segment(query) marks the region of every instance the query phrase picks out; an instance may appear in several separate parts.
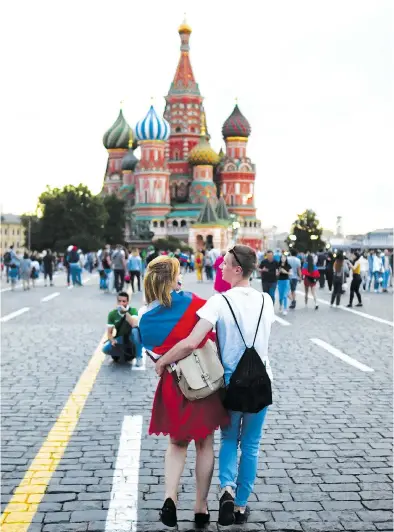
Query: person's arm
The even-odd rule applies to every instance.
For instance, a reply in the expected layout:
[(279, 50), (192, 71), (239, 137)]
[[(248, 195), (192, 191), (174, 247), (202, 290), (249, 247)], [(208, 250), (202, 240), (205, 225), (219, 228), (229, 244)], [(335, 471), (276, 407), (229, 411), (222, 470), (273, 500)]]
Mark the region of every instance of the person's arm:
[(114, 325), (108, 325), (107, 330), (107, 338), (110, 342), (112, 346), (116, 345), (117, 341), (116, 340), (113, 336)]
[(195, 349), (199, 346), (209, 332), (212, 330), (213, 326), (208, 320), (200, 319), (188, 337), (181, 341), (173, 347), (155, 363), (156, 374), (160, 375), (162, 374), (166, 366), (178, 361), (186, 357)]
[(138, 327), (138, 317), (137, 315), (133, 315), (127, 312), (125, 315), (125, 318), (132, 328)]

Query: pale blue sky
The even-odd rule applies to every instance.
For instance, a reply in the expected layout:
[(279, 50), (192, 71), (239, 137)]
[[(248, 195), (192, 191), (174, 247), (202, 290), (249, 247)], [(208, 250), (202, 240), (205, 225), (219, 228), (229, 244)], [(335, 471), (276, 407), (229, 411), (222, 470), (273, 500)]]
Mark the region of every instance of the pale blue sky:
[(217, 150), (222, 146), (221, 125), (233, 109), (235, 96), (253, 128), (248, 153), (257, 166), (256, 205), (264, 227), (275, 225), (286, 231), (297, 213), (308, 207), (316, 209), (325, 228), (334, 228), (336, 215), (342, 215), (345, 233), (362, 232), (393, 224), (393, 71), (392, 2), (353, 0), (324, 2), (320, 1), (206, 1), (194, 2), (175, 0), (145, 2), (73, 0), (63, 3), (39, 0), (7, 3), (1, 23), (0, 39), (6, 54), (7, 85), (3, 82), (1, 143), (2, 149), (2, 207), (5, 212), (19, 213), (34, 209), (37, 197), (47, 184), (54, 186), (84, 182), (96, 193), (101, 189), (107, 155), (102, 143), (102, 135), (117, 117), (122, 98), (126, 117), (132, 127), (147, 113), (152, 95), (158, 111), (164, 111), (164, 99), (175, 71), (179, 55), (179, 39), (177, 28), (185, 11), (193, 31), (191, 38), (191, 60), (205, 103), (213, 147)]

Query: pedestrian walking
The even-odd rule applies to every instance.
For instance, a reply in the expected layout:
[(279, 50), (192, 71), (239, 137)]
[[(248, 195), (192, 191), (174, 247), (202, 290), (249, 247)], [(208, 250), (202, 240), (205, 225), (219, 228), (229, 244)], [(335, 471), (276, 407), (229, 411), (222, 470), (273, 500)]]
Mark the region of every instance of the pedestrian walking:
[(36, 281), (37, 279), (38, 281), (40, 269), (40, 265), (38, 261), (37, 256), (36, 254), (33, 254), (31, 262), (31, 272), (30, 277), (32, 281), (32, 285), (34, 289)]
[(211, 256), (209, 251), (206, 251), (204, 257), (204, 267), (206, 276), (208, 281), (213, 281), (213, 264)]
[(201, 251), (197, 251), (195, 255), (195, 266), (197, 281), (199, 283), (203, 282), (203, 275), (204, 257), (203, 253)]
[(359, 253), (355, 251), (354, 255), (354, 259), (353, 264), (349, 262), (349, 266), (353, 273), (352, 280), (350, 286), (350, 296), (349, 303), (347, 307), (351, 308), (353, 303), (354, 295), (356, 294), (358, 300), (357, 307), (362, 307), (362, 300), (360, 292), (360, 287), (362, 282), (361, 273), (361, 264), (360, 259), (361, 257)]
[(279, 268), (278, 284), (279, 300), (279, 304), (280, 306), (279, 311), (285, 315), (287, 315), (288, 301), (288, 296), (290, 284), (289, 276), (291, 272), (291, 267), (287, 259), (287, 257), (283, 252), (280, 259)]
[(319, 283), (320, 289), (324, 289), (325, 283), (326, 264), (327, 254), (324, 249), (320, 249), (318, 253), (317, 254), (317, 260), (316, 265), (318, 269), (320, 275), (319, 279)]
[(22, 280), (23, 290), (25, 291), (30, 289), (30, 280), (31, 274), (32, 262), (27, 252), (25, 252), (21, 261), (20, 268), (20, 275)]
[(290, 285), (290, 292), (289, 297), (291, 301), (289, 309), (296, 309), (296, 292), (298, 281), (302, 279), (301, 262), (297, 255), (297, 249), (292, 249), (290, 253), (292, 254), (287, 259), (289, 264), (291, 268), (291, 271), (289, 275)]
[(13, 261), (12, 260), (9, 266), (9, 273), (8, 271), (9, 278), (11, 285), (11, 290), (14, 291), (15, 289), (19, 274), (19, 268), (17, 264)]
[[(244, 524), (248, 519), (250, 511), (247, 504), (253, 489), (258, 467), (258, 458), (265, 419), (268, 407), (272, 402), (271, 387), (272, 373), (268, 356), (268, 345), (272, 323), (275, 318), (273, 301), (266, 293), (262, 294), (250, 286), (250, 277), (256, 266), (257, 257), (253, 249), (247, 246), (236, 245), (226, 253), (222, 267), (223, 279), (231, 284), (231, 289), (225, 294), (215, 294), (197, 313), (201, 319), (187, 338), (180, 342), (159, 361), (161, 370), (167, 364), (175, 362), (190, 353), (216, 325), (227, 390), (225, 403), (229, 405), (230, 424), (221, 430), (221, 445), (219, 455), (219, 478), (221, 490), (218, 521), (219, 525)], [(241, 397), (248, 400), (248, 406), (242, 405)], [(242, 450), (238, 467), (238, 446)], [(242, 386), (242, 394), (237, 387), (239, 381)], [(242, 379), (248, 379), (247, 387)], [(243, 375), (240, 368), (245, 368)]]
[(117, 245), (115, 250), (112, 256), (112, 264), (114, 272), (114, 284), (116, 292), (120, 292), (123, 290), (125, 273), (126, 268), (125, 253), (122, 248), (121, 245)]
[(317, 302), (316, 291), (316, 284), (318, 279), (320, 275), (316, 265), (314, 263), (314, 258), (312, 254), (308, 254), (306, 258), (306, 262), (304, 262), (302, 270), (302, 274), (304, 279), (305, 299), (305, 305), (308, 306), (308, 294), (310, 289), (314, 300), (315, 306), (315, 310), (318, 310), (319, 307)]
[(271, 297), (274, 304), (275, 302), (275, 294), (277, 285), (277, 281), (279, 273), (279, 263), (274, 259), (274, 255), (272, 251), (268, 249), (265, 260), (263, 259), (260, 265), (259, 270), (261, 273), (262, 287), (263, 293), (268, 293)]
[(334, 260), (335, 260), (332, 252), (331, 251), (327, 253), (326, 262), (326, 267), (325, 274), (328, 287), (328, 288), (330, 292), (332, 291), (333, 283), (333, 268)]
[(336, 302), (336, 306), (339, 307), (343, 289), (343, 285), (345, 281), (345, 276), (348, 271), (347, 263), (345, 263), (343, 253), (339, 252), (335, 259), (333, 267), (333, 291), (331, 297), (331, 302), (330, 306), (333, 307), (334, 301)]
[(50, 249), (47, 249), (46, 252), (45, 256), (43, 258), (44, 281), (44, 285), (47, 286), (47, 277), (49, 277), (50, 285), (51, 286), (53, 286), (53, 265), (54, 267), (53, 261), (53, 257), (52, 253)]
[(360, 274), (363, 288), (364, 292), (367, 288), (369, 267), (368, 260), (365, 253), (364, 253), (360, 256), (359, 260), (360, 264)]
[(134, 285), (134, 280), (137, 279), (138, 292), (141, 292), (141, 282), (142, 264), (142, 260), (137, 249), (133, 249), (128, 259), (127, 265), (127, 269), (129, 273), (132, 292), (135, 292)]
[(388, 249), (385, 249), (382, 259), (383, 267), (383, 292), (387, 292), (388, 290), (390, 278), (392, 275), (392, 269), (390, 263), (390, 257)]
[[(207, 501), (214, 466), (213, 433), (215, 429), (229, 421), (227, 413), (222, 405), (218, 392), (201, 399), (190, 401), (182, 393), (173, 374), (166, 370), (167, 363), (161, 361), (169, 350), (189, 334), (198, 320), (197, 312), (206, 302), (194, 294), (182, 291), (177, 292), (180, 265), (177, 259), (166, 256), (160, 256), (148, 264), (144, 280), (144, 289), (147, 306), (139, 310), (140, 321), (139, 325), (142, 343), (151, 358), (156, 361), (156, 370), (160, 376), (154, 400), (149, 430), (149, 434), (164, 434), (170, 437), (165, 459), (165, 500), (160, 515), (163, 525), (175, 527), (177, 523), (177, 511), (178, 487), (185, 463), (189, 443), (194, 439), (196, 450), (196, 500), (194, 508), (196, 526), (202, 526), (208, 523), (210, 519)], [(205, 345), (210, 336), (208, 332), (201, 338), (199, 345)]]

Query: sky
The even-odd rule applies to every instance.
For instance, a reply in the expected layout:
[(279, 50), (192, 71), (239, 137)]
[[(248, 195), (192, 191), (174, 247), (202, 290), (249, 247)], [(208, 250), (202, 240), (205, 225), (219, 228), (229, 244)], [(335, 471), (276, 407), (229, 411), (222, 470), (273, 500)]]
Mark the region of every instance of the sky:
[(147, 2), (90, 0), (61, 2), (26, 0), (6, 3), (0, 25), (0, 43), (5, 53), (0, 99), (2, 164), (1, 207), (3, 212), (21, 213), (34, 211), (38, 197), (47, 184), (53, 187), (84, 182), (95, 194), (101, 190), (107, 158), (101, 137), (115, 120), (122, 100), (125, 116), (132, 128), (147, 113), (153, 96), (156, 109), (161, 112), (178, 62), (180, 41), (177, 30), (185, 14), (193, 30), (190, 43), (193, 70), (203, 96), (212, 147), (218, 151), (223, 144), (221, 125), (232, 111), (236, 97), (240, 108), (251, 124), (252, 132), (248, 145), (248, 154), (257, 167), (255, 202), (263, 227), (276, 226), (279, 231), (289, 229), (297, 214), (308, 208), (314, 208), (324, 228), (335, 229), (336, 216), (342, 216), (345, 234), (362, 233), (378, 228), (393, 226), (393, 143), (394, 139), (393, 32), (393, 6), (390, 0), (344, 0), (221, 1), (151, 0)]

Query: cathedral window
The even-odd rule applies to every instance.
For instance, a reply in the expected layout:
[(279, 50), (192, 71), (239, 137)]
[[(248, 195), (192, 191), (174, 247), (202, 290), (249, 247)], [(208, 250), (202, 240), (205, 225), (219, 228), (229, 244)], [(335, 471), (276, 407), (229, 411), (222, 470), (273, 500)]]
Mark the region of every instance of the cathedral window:
[(186, 227), (187, 226), (187, 222), (185, 220), (181, 220), (181, 225), (180, 223), (181, 227)]
[(153, 227), (156, 228), (158, 227), (158, 222), (157, 221), (153, 221)]
[(175, 219), (172, 223), (173, 227), (178, 227), (178, 221), (176, 220)]
[(148, 203), (148, 193), (149, 192), (145, 191), (144, 192), (145, 203)]
[(235, 204), (235, 200), (234, 195), (231, 195), (231, 206), (234, 206)]
[(165, 227), (165, 225), (164, 221), (160, 221), (160, 227), (163, 228)]
[(181, 131), (181, 127), (176, 127), (175, 131), (176, 133), (180, 133)]

